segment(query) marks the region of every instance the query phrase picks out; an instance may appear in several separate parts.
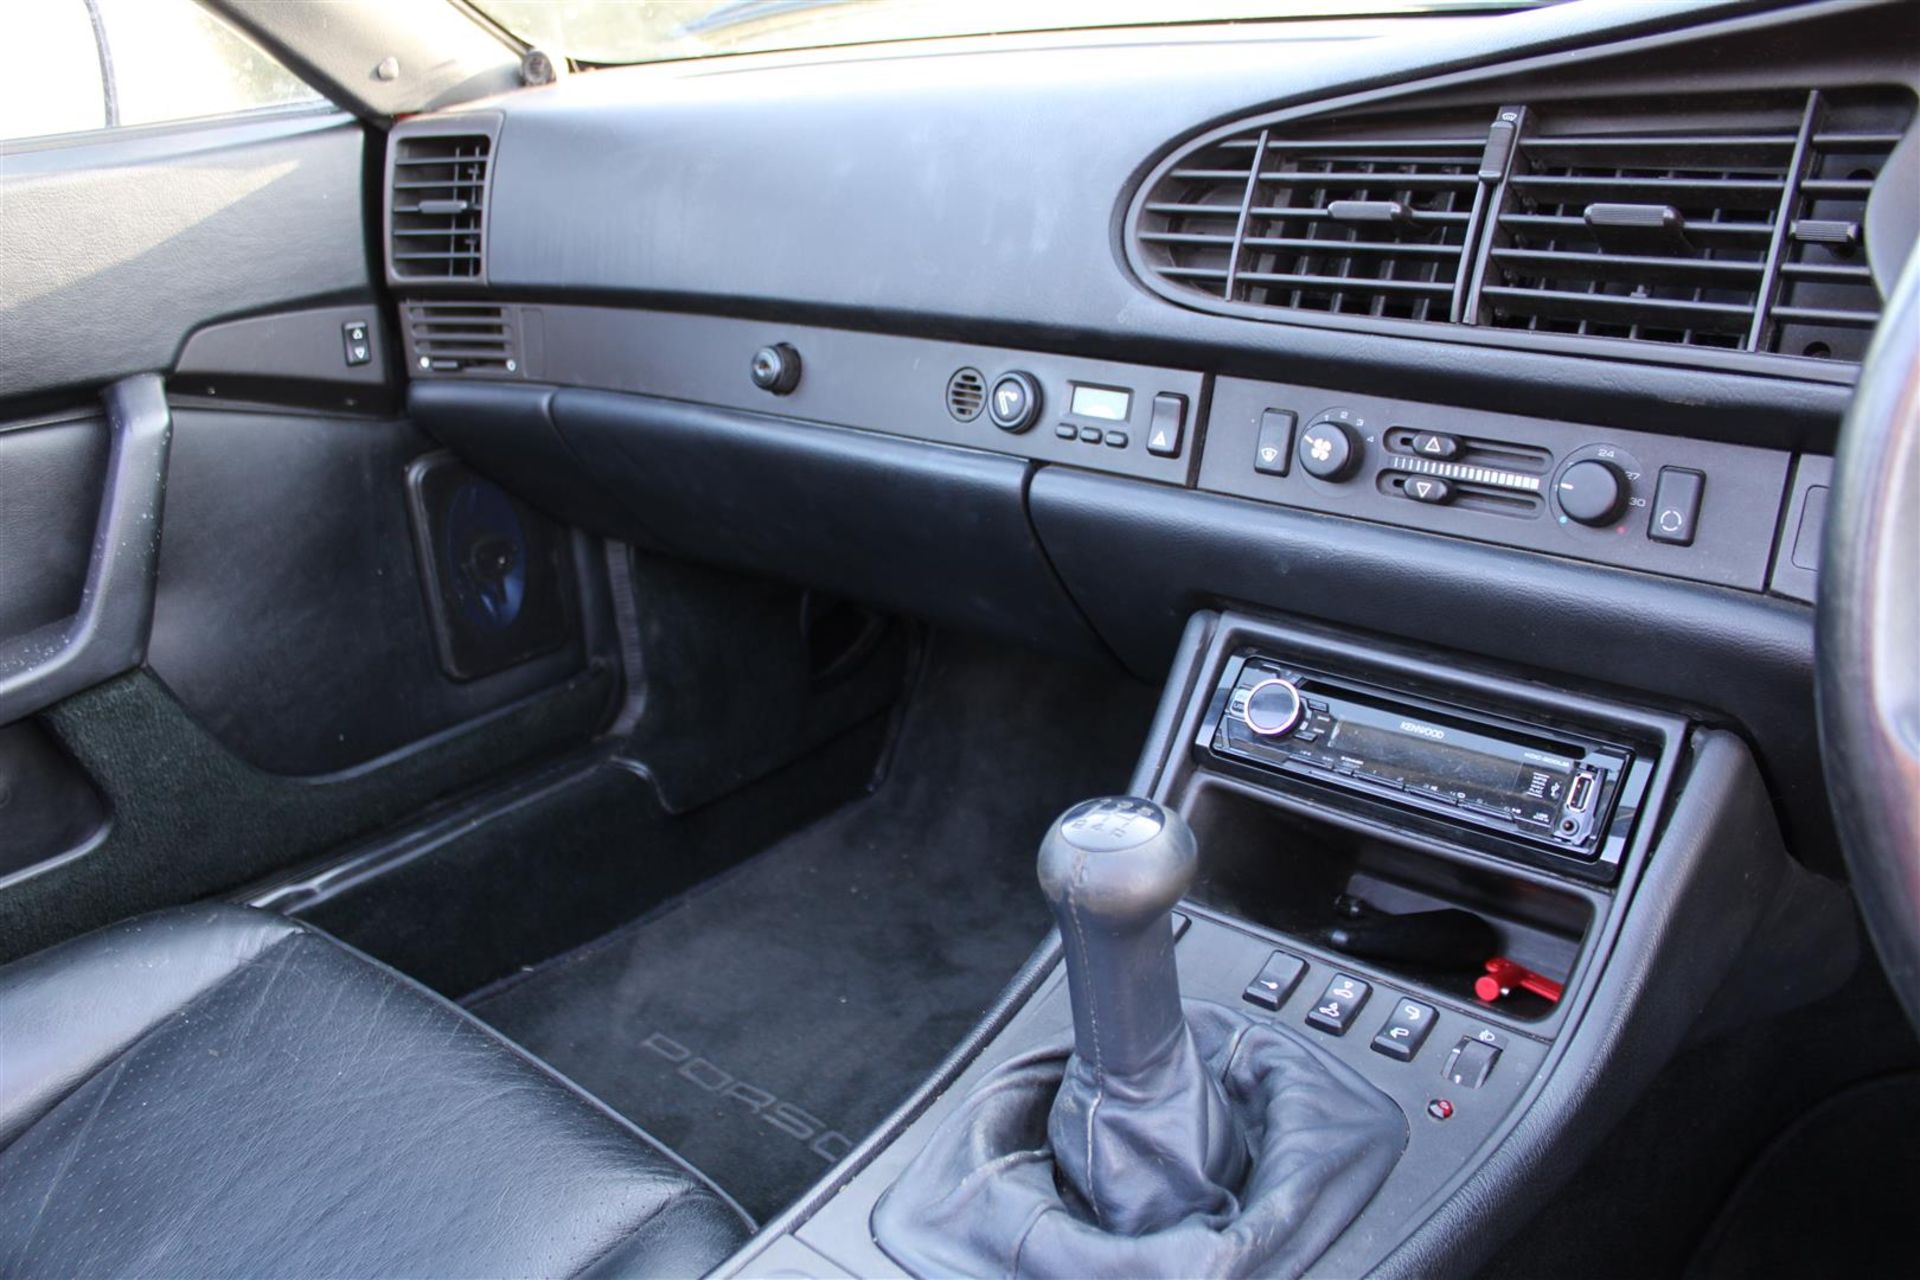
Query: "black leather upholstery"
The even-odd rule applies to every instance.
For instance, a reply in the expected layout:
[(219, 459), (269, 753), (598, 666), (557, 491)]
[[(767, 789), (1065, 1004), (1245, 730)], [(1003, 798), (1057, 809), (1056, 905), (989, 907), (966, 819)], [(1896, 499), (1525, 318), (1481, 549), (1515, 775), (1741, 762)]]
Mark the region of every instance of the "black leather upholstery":
[(263, 913), (219, 905), (167, 912), (96, 933), (0, 969), (0, 1275), (213, 1276), (701, 1274), (743, 1241), (749, 1224), (734, 1204), (665, 1150), (450, 1004), (309, 928)]
[[(1193, 1207), (1180, 1220), (1134, 1235), (1108, 1230), (1062, 1189), (1060, 1152), (1050, 1144), (1048, 1116), (1059, 1091), (1072, 1089), (1066, 1044), (1048, 1045), (1012, 1059), (983, 1077), (879, 1201), (872, 1218), (874, 1239), (914, 1277), (997, 1276), (1058, 1280), (1074, 1277), (1235, 1276), (1296, 1277), (1303, 1273), (1367, 1206), (1405, 1150), (1408, 1124), (1399, 1107), (1356, 1072), (1292, 1030), (1204, 1001), (1188, 1001), (1187, 1017), (1203, 1068), (1222, 1084), (1239, 1128), (1252, 1140), (1252, 1170), (1214, 1204)], [(1151, 1161), (1111, 1162), (1103, 1176), (1136, 1184), (1116, 1199), (1145, 1199), (1160, 1175)], [(1149, 1139), (1130, 1144), (1135, 1153), (1167, 1145)]]

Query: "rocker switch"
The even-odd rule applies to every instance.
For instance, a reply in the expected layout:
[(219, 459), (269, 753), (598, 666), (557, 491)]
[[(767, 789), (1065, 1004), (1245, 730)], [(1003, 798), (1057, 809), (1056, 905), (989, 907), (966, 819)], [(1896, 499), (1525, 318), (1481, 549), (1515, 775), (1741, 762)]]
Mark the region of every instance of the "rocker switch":
[(353, 367), (365, 365), (371, 362), (371, 349), (369, 327), (367, 321), (352, 321), (343, 325), (343, 340), (346, 366)]
[(1489, 1077), (1500, 1056), (1500, 1049), (1495, 1045), (1471, 1038), (1462, 1038), (1450, 1053), (1443, 1069), (1444, 1077), (1458, 1088), (1479, 1089)]
[(1152, 402), (1150, 423), (1147, 432), (1147, 449), (1150, 454), (1162, 457), (1176, 457), (1181, 451), (1187, 408), (1186, 397), (1169, 393), (1155, 394)]

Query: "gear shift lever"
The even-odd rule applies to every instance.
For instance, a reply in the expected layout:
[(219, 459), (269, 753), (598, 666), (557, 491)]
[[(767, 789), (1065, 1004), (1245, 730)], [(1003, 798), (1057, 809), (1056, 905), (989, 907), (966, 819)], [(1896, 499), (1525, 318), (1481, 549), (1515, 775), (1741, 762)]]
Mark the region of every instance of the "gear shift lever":
[(1181, 817), (1146, 799), (1111, 797), (1077, 804), (1058, 819), (1039, 849), (1038, 873), (1063, 938), (1076, 1044), (1049, 1119), (1049, 1136), (1060, 1170), (1106, 1230), (1131, 1236), (1160, 1228), (1191, 1214), (1226, 1207), (1246, 1169), (1248, 1151), (1217, 1082), (1201, 1063), (1180, 1002), (1169, 910), (1190, 886), (1198, 863), (1195, 839)]

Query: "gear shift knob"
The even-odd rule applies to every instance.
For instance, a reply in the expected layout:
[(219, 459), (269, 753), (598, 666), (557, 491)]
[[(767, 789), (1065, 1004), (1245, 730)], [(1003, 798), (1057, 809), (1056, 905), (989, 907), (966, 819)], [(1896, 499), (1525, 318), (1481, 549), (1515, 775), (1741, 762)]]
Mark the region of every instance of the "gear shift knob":
[(1163, 1058), (1185, 1028), (1175, 969), (1169, 911), (1191, 885), (1197, 865), (1197, 846), (1182, 817), (1143, 798), (1109, 797), (1076, 804), (1056, 821), (1039, 848), (1038, 877), (1057, 921), (1065, 950), (1077, 1055), (1099, 1075), (1128, 1076)]

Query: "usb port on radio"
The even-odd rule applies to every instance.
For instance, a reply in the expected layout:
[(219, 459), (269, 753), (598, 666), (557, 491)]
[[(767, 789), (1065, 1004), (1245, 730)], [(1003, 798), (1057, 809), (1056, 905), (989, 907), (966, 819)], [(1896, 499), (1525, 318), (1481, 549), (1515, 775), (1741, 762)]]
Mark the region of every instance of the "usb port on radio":
[(1588, 772), (1582, 772), (1576, 775), (1571, 785), (1567, 807), (1571, 813), (1585, 813), (1591, 807), (1596, 787), (1594, 774)]

